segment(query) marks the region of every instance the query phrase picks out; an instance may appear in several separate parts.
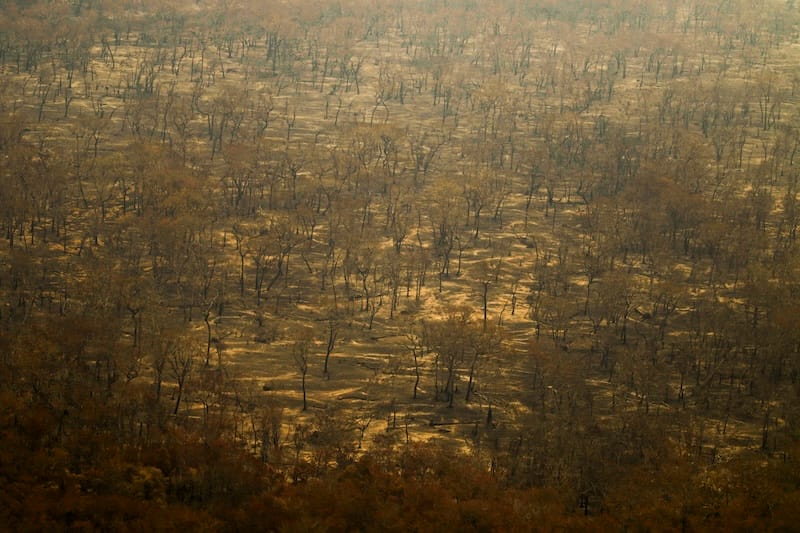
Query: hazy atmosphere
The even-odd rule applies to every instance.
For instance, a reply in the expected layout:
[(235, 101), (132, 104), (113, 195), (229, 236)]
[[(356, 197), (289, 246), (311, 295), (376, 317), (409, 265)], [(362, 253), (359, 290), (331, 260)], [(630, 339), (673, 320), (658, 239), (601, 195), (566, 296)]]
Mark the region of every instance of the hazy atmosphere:
[(738, 531), (795, 529), (800, 499), (800, 9), (793, 0), (487, 0), (214, 0), (0, 0), (0, 487), (0, 528), (12, 531), (573, 531)]

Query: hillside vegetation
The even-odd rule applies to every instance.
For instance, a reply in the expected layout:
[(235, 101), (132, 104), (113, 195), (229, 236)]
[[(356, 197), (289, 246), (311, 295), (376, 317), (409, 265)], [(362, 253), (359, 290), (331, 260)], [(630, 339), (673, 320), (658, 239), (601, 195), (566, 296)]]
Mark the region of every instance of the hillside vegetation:
[(180, 1), (0, 1), (0, 485), (0, 522), (13, 530), (429, 530), (458, 527), (470, 530), (739, 530), (792, 528), (800, 493), (800, 246), (797, 241), (800, 218), (800, 7), (780, 1), (394, 0)]

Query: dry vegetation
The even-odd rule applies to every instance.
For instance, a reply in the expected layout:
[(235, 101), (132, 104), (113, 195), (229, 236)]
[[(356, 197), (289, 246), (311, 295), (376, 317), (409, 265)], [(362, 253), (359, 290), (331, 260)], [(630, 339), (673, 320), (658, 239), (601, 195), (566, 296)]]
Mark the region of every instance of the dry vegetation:
[(800, 419), (799, 202), (800, 13), (793, 2), (452, 1), (194, 2), (0, 1), (0, 92), (0, 432), (7, 443), (0, 459), (1, 520), (15, 529), (70, 528), (176, 527), (298, 529), (530, 528), (770, 529), (788, 525), (798, 500)]

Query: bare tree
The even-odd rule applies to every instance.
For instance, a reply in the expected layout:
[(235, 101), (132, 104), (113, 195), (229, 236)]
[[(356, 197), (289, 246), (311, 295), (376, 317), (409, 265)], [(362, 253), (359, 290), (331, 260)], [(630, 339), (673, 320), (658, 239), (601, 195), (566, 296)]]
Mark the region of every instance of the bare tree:
[(307, 411), (307, 400), (306, 379), (309, 368), (310, 352), (313, 345), (313, 332), (309, 328), (299, 327), (293, 333), (293, 339), (291, 342), (291, 355), (296, 366), (301, 376), (301, 387), (303, 403), (303, 411)]

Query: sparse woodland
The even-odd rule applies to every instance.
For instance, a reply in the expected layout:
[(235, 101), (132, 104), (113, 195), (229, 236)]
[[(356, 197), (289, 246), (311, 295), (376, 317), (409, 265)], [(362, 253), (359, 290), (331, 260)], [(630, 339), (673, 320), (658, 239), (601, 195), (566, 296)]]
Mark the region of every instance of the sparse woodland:
[(490, 0), (287, 0), (282, 2), (211, 0), (0, 1), (0, 487), (0, 523), (11, 531), (172, 530), (386, 531), (477, 530), (782, 530), (795, 529), (800, 491), (800, 10), (793, 0)]

